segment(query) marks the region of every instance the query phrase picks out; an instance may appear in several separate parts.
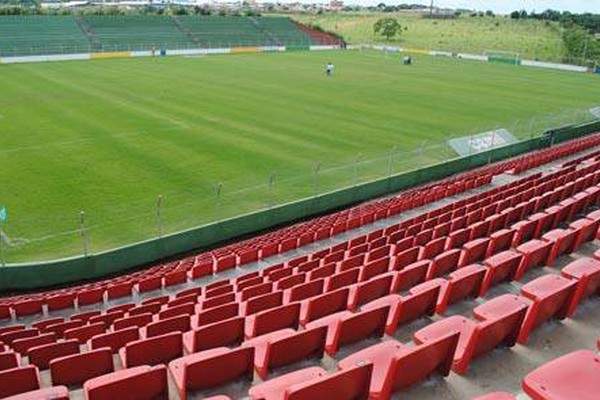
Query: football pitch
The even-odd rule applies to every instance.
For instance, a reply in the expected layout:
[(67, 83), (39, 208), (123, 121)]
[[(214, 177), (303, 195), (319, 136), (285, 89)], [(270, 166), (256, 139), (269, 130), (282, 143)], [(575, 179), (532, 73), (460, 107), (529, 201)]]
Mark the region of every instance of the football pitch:
[[(449, 137), (505, 127), (521, 138), (564, 121), (547, 115), (564, 115), (564, 110), (581, 109), (600, 103), (600, 76), (548, 71), (503, 65), (423, 57), (418, 57), (414, 66), (400, 66), (399, 57), (372, 51), (347, 51), (137, 59), (10, 65), (0, 65), (0, 208), (5, 205), (10, 213), (5, 228), (9, 243), (6, 260), (13, 263), (83, 254), (84, 241), (81, 235), (82, 217), (90, 252), (98, 252), (184, 229), (415, 168), (455, 156), (444, 142)], [(323, 67), (330, 61), (335, 65), (335, 75), (326, 78)]]

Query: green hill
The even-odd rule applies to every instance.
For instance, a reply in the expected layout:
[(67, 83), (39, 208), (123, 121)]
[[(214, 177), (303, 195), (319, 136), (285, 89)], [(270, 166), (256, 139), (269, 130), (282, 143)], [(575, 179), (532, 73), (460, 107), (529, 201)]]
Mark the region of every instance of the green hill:
[(413, 48), (422, 48), (460, 52), (482, 53), (487, 50), (498, 50), (518, 52), (523, 58), (544, 60), (561, 61), (566, 53), (561, 36), (561, 29), (558, 23), (533, 20), (514, 20), (504, 16), (486, 17), (471, 17), (465, 15), (455, 19), (431, 19), (423, 18), (419, 15), (404, 13), (345, 13), (333, 14), (329, 13), (318, 15), (294, 15), (295, 19), (303, 23), (318, 25), (324, 29), (341, 34), (350, 43), (385, 43), (385, 39), (373, 33), (373, 25), (379, 18), (396, 17), (405, 28), (400, 38), (388, 43)]

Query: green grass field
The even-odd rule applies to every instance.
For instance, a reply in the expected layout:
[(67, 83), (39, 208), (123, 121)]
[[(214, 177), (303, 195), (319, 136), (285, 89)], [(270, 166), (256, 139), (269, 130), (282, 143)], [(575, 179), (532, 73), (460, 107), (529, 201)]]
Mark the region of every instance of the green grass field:
[(468, 52), (479, 54), (491, 50), (500, 50), (518, 52), (522, 58), (561, 61), (566, 56), (559, 24), (534, 20), (514, 20), (503, 16), (474, 18), (466, 15), (457, 19), (441, 20), (424, 19), (419, 15), (407, 13), (328, 13), (320, 15), (294, 15), (293, 18), (304, 23), (316, 24), (327, 30), (341, 33), (349, 43), (384, 43), (385, 39), (374, 34), (373, 25), (379, 19), (389, 17), (397, 18), (403, 27), (407, 28), (399, 37), (389, 43), (412, 48), (431, 49), (458, 52)]
[[(78, 212), (83, 211), (93, 253), (152, 237), (157, 231), (156, 196), (163, 195), (162, 220), (163, 232), (171, 232), (349, 185), (388, 174), (390, 150), (395, 148), (391, 169), (396, 173), (453, 156), (443, 142), (448, 135), (512, 126), (514, 121), (591, 105), (600, 99), (600, 76), (554, 72), (519, 67), (420, 57), (412, 68), (399, 65), (397, 57), (372, 51), (238, 55), (190, 58), (130, 59), (0, 66), (0, 132), (0, 207), (5, 204), (10, 212), (6, 231), (11, 241), (7, 256), (10, 263), (82, 254)], [(327, 61), (336, 64), (336, 76), (327, 79), (322, 72)], [(521, 137), (531, 134), (525, 127), (515, 133)], [(215, 188), (219, 182), (223, 184), (218, 202)], [(320, 163), (318, 178), (312, 173)], [(535, 123), (528, 128), (543, 129)]]

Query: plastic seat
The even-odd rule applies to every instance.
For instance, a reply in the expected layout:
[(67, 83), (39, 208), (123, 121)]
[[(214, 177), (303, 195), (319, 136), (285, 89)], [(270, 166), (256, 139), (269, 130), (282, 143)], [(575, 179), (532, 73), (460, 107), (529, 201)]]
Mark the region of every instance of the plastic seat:
[(330, 375), (320, 377), (314, 380), (306, 381), (290, 387), (286, 391), (285, 398), (289, 400), (307, 400), (322, 399), (351, 400), (368, 399), (369, 384), (371, 380), (372, 366), (368, 364), (366, 365), (358, 366), (347, 370), (334, 373)]
[(255, 350), (254, 365), (258, 374), (262, 379), (266, 379), (270, 370), (310, 358), (316, 358), (321, 359), (324, 352), (327, 333), (327, 326), (318, 326), (316, 327), (309, 327), (305, 330), (297, 332), (292, 329), (286, 329), (273, 332), (248, 340), (242, 345), (245, 347), (253, 347)]
[(511, 229), (501, 229), (501, 230), (494, 232), (490, 235), (490, 240), (488, 248), (486, 253), (486, 257), (489, 257), (497, 253), (502, 251), (509, 250), (513, 241), (515, 235), (515, 231)]
[(28, 355), (30, 363), (36, 365), (41, 370), (47, 369), (51, 360), (63, 356), (79, 353), (79, 342), (76, 340), (68, 340), (68, 341), (52, 343), (31, 348)]
[(270, 293), (255, 297), (252, 298), (242, 304), (241, 309), (241, 314), (246, 317), (259, 312), (277, 307), (283, 305), (283, 293), (281, 290), (276, 292)]
[(252, 400), (278, 400), (285, 399), (287, 389), (297, 384), (313, 381), (319, 378), (327, 375), (326, 371), (319, 367), (311, 367), (295, 371), (269, 380), (254, 386), (248, 391)]
[(584, 350), (579, 350), (548, 362), (539, 367), (525, 376), (522, 381), (522, 387), (526, 394), (535, 400), (544, 400), (548, 399), (557, 400), (597, 400), (600, 392), (600, 357), (592, 351)]
[(401, 270), (392, 272), (391, 273), (394, 277), (390, 291), (390, 293), (399, 293), (425, 281), (427, 273), (431, 268), (432, 260), (423, 260), (410, 264)]
[(509, 281), (514, 279), (523, 256), (521, 254), (511, 250), (507, 250), (488, 258), (483, 262), (487, 270), (484, 280), (481, 286), (480, 295), (484, 296), (487, 292), (489, 288), (503, 281)]
[(39, 329), (16, 329), (14, 330), (6, 331), (0, 334), (0, 341), (8, 345), (12, 345), (14, 341), (21, 339), (30, 338), (37, 336), (39, 336)]
[(0, 398), (3, 398), (30, 391), (37, 390), (40, 388), (40, 380), (38, 368), (32, 365), (20, 367), (0, 371)]
[(390, 306), (385, 305), (380, 307), (366, 310), (356, 313), (343, 312), (326, 317), (307, 324), (307, 328), (319, 326), (328, 326), (325, 348), (329, 355), (334, 356), (340, 347), (357, 342), (370, 337), (382, 337), (386, 327)]
[(88, 349), (97, 349), (107, 347), (111, 349), (114, 354), (122, 347), (129, 343), (137, 340), (140, 338), (138, 329), (135, 327), (130, 327), (119, 331), (106, 333), (92, 337), (87, 343)]
[(11, 345), (11, 348), (15, 351), (24, 356), (28, 355), (28, 353), (31, 348), (43, 345), (56, 343), (57, 339), (56, 334), (52, 332), (48, 333), (35, 336), (14, 340)]
[(458, 267), (461, 254), (461, 249), (450, 249), (440, 254), (434, 258), (428, 271), (426, 280), (429, 280), (434, 278), (443, 276), (448, 273), (455, 270)]
[(524, 255), (514, 280), (520, 280), (522, 277), (529, 269), (545, 264), (551, 249), (553, 243), (536, 239), (534, 239), (520, 245), (516, 249), (516, 251)]
[(600, 221), (593, 221), (586, 218), (581, 218), (568, 225), (570, 229), (576, 232), (577, 236), (574, 246), (574, 252), (578, 249), (586, 242), (592, 241), (595, 237), (598, 230), (600, 226)]
[(518, 339), (518, 342), (522, 344), (526, 343), (531, 331), (547, 320), (554, 317), (561, 320), (567, 316), (567, 312), (573, 300), (577, 283), (578, 282), (558, 275), (544, 275), (528, 283), (521, 288), (521, 292), (523, 296), (532, 301), (532, 304), (529, 308)]
[[(359, 269), (360, 273), (357, 281), (364, 282), (381, 275), (385, 273), (389, 270), (390, 261), (390, 257), (386, 255), (386, 257), (373, 261), (365, 265)], [(348, 283), (350, 279), (346, 279), (344, 283)], [(343, 286), (337, 285), (337, 289), (338, 288)]]
[(85, 343), (94, 336), (105, 333), (106, 328), (104, 323), (99, 322), (97, 323), (93, 323), (79, 327), (66, 330), (64, 333), (64, 338), (67, 340), (71, 339), (75, 339), (81, 344)]
[(472, 400), (516, 400), (516, 397), (510, 393), (504, 392), (495, 392), (485, 395), (481, 396), (471, 399)]
[(0, 351), (0, 372), (5, 370), (19, 367), (21, 363), (20, 355), (12, 351)]
[(112, 326), (112, 330), (115, 331), (122, 330), (131, 327), (141, 328), (147, 325), (153, 321), (152, 314), (148, 313), (141, 314), (122, 318), (121, 318), (114, 321)]
[(119, 350), (119, 355), (124, 368), (129, 368), (144, 365), (154, 365), (168, 362), (183, 355), (182, 332), (171, 332), (166, 334), (150, 337), (152, 338), (142, 339), (129, 343)]
[(412, 346), (408, 346), (392, 340), (380, 343), (357, 352), (340, 361), (337, 366), (341, 370), (348, 370), (357, 366), (373, 364), (372, 377), (369, 390), (370, 394), (369, 398), (388, 399), (394, 391), (407, 388), (427, 378), (432, 374), (436, 372), (443, 376), (447, 376), (450, 371), (451, 361), (457, 345), (459, 337), (459, 332), (448, 332), (443, 336), (429, 343)]
[(475, 308), (474, 314), (478, 320), (474, 321), (460, 316), (453, 316), (437, 321), (418, 331), (414, 335), (415, 342), (419, 344), (427, 343), (440, 338), (453, 331), (461, 332), (454, 358), (452, 368), (458, 374), (466, 374), (471, 360), (503, 343), (510, 348), (515, 344), (528, 307), (527, 303), (518, 296), (510, 295), (504, 295), (493, 299)]
[(51, 387), (30, 391), (12, 396), (3, 399), (5, 400), (44, 400), (48, 399), (57, 400), (69, 400), (69, 390), (64, 386), (58, 386), (54, 387)]
[(577, 287), (568, 311), (567, 316), (573, 315), (581, 301), (590, 296), (596, 294), (596, 295), (600, 294), (600, 261), (596, 260), (596, 259), (584, 257), (570, 263), (562, 269), (561, 274), (564, 278), (572, 279), (577, 281)]
[(174, 360), (169, 363), (169, 370), (179, 394), (181, 400), (186, 400), (188, 391), (195, 391), (212, 388), (243, 378), (251, 382), (253, 376), (254, 362), (254, 348), (250, 347), (243, 347), (233, 350), (226, 348), (218, 348), (196, 353)]
[(303, 326), (312, 321), (333, 313), (345, 310), (347, 307), (349, 291), (347, 287), (339, 290), (313, 297), (303, 302), (300, 317), (300, 322)]
[(74, 386), (81, 385), (89, 379), (110, 373), (114, 371), (112, 350), (108, 348), (100, 348), (102, 349), (93, 350), (83, 353), (75, 354), (53, 359), (50, 363), (50, 372), (52, 383), (56, 385)]
[(482, 260), (485, 256), (490, 242), (489, 238), (486, 237), (472, 240), (463, 244), (461, 255), (459, 261), (459, 268)]
[(556, 258), (564, 254), (572, 253), (577, 237), (577, 232), (573, 230), (553, 229), (555, 230), (550, 231), (543, 235), (542, 239), (551, 243), (553, 243), (551, 249), (546, 261), (547, 265), (552, 266)]
[(473, 264), (466, 266), (451, 273), (446, 283), (440, 285), (439, 301), (436, 307), (436, 312), (442, 316), (445, 312), (447, 307), (459, 301), (469, 297), (478, 297), (480, 292), (482, 284), (488, 269), (478, 264)]
[(218, 347), (229, 346), (235, 345), (241, 343), (244, 339), (244, 317), (235, 317), (218, 322), (212, 324), (204, 325), (187, 332), (183, 336), (183, 346), (188, 353), (192, 353)]
[(299, 325), (300, 310), (301, 308), (300, 303), (291, 303), (282, 306), (261, 312), (247, 317), (245, 321), (245, 337), (250, 338), (278, 330), (288, 328), (297, 329)]
[(350, 287), (348, 303), (348, 309), (352, 311), (356, 310), (360, 306), (378, 298), (382, 297), (390, 293), (393, 277), (394, 276), (390, 274), (379, 276), (364, 282), (359, 283)]
[(231, 304), (228, 304), (203, 311), (195, 315), (191, 316), (190, 320), (191, 326), (194, 329), (199, 327), (221, 321), (239, 316), (239, 306), (236, 302)]
[(179, 332), (183, 333), (188, 331), (191, 329), (190, 324), (190, 317), (187, 315), (180, 315), (151, 323), (144, 327), (140, 329), (142, 337), (148, 338), (161, 335), (172, 332)]
[(123, 393), (127, 393), (127, 398), (133, 400), (154, 400), (158, 399), (167, 400), (169, 395), (168, 392), (167, 371), (164, 365), (152, 367), (146, 366), (142, 366), (121, 370), (97, 377), (89, 380), (84, 383), (84, 394), (86, 400), (111, 400), (122, 397)]

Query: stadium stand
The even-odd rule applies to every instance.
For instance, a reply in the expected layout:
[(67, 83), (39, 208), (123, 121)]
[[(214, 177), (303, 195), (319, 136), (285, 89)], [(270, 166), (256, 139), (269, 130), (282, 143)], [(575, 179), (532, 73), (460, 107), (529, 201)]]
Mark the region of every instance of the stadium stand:
[(150, 15), (130, 16), (112, 16), (86, 15), (81, 17), (65, 16), (0, 16), (0, 56), (67, 54), (98, 52), (156, 51), (157, 56), (163, 50), (203, 48), (255, 47), (266, 46), (286, 46), (290, 49), (308, 49), (309, 46), (318, 44), (339, 45), (340, 41), (329, 34), (317, 31), (282, 17), (191, 16), (154, 16)]
[[(122, 398), (124, 391), (135, 391), (138, 399), (167, 398), (170, 382), (175, 391), (170, 398), (193, 396), (257, 399), (386, 398), (410, 390), (431, 376), (450, 380), (455, 373), (468, 376), (489, 357), (509, 358), (516, 343), (532, 351), (537, 336), (547, 335), (548, 321), (583, 318), (595, 309), (587, 306), (600, 292), (600, 253), (596, 239), (600, 239), (600, 153), (592, 149), (600, 144), (600, 135), (594, 135), (495, 164), (382, 199), (357, 206), (207, 252), (94, 283), (0, 299), (4, 310), (0, 324), (0, 381), (0, 396), (41, 397), (34, 391), (56, 392), (56, 398), (68, 398), (69, 391), (83, 390), (86, 399)], [(522, 377), (523, 391), (534, 399), (597, 399), (600, 377), (598, 354), (584, 349), (538, 365)], [(519, 393), (488, 393), (484, 399), (510, 399)], [(49, 307), (58, 296), (67, 296), (60, 311)], [(293, 251), (322, 242), (328, 243), (301, 254)], [(51, 380), (40, 380), (40, 374), (50, 374)], [(399, 221), (393, 218), (405, 213), (410, 215)], [(324, 240), (342, 237), (333, 244)], [(260, 260), (260, 269), (249, 268)], [(567, 334), (575, 328), (565, 324)], [(529, 171), (543, 165), (542, 171)]]
[(72, 16), (1, 16), (0, 21), (0, 56), (34, 55), (43, 54), (70, 54), (90, 52), (91, 47), (87, 38), (80, 29)]
[(194, 47), (194, 43), (181, 31), (171, 18), (156, 16), (95, 16), (91, 15), (82, 17), (90, 31), (99, 41), (103, 51), (116, 51), (149, 50), (188, 48)]

